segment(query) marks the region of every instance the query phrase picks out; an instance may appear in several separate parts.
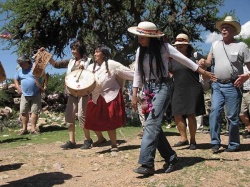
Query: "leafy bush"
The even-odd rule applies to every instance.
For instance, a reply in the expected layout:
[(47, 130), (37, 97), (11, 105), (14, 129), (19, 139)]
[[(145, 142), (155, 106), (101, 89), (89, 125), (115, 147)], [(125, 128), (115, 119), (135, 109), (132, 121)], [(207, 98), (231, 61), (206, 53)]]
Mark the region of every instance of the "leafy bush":
[(6, 106), (6, 104), (8, 104), (11, 99), (12, 101), (11, 95), (10, 95), (6, 93), (6, 90), (0, 90), (0, 106)]

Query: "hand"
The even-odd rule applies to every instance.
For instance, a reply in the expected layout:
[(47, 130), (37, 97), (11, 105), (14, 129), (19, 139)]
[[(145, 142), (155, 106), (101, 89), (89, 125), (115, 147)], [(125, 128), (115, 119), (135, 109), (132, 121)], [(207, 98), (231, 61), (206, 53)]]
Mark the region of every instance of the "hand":
[(17, 93), (20, 94), (22, 94), (22, 91), (20, 86), (19, 86), (15, 89), (17, 89)]
[(138, 108), (137, 107), (137, 97), (132, 97), (131, 106), (136, 112)]
[(234, 86), (237, 87), (241, 87), (245, 81), (247, 81), (249, 78), (249, 74), (240, 74), (242, 75), (238, 75), (238, 77), (234, 83)]
[(82, 64), (80, 64), (79, 69), (84, 69), (84, 65)]
[(203, 68), (207, 67), (205, 65), (205, 59), (201, 58), (198, 62), (199, 67)]
[(37, 50), (40, 52), (47, 50), (43, 47), (42, 46), (41, 48)]
[(204, 79), (210, 79), (210, 81), (215, 82), (217, 81), (217, 78), (214, 73), (213, 73), (203, 70), (202, 75)]

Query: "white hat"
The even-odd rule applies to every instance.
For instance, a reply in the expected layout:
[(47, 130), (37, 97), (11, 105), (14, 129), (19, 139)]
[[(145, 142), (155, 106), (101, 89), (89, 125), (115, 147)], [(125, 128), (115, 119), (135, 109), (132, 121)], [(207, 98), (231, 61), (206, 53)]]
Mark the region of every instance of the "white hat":
[(235, 21), (233, 17), (232, 16), (228, 16), (222, 21), (218, 21), (216, 24), (216, 28), (220, 31), (223, 29), (221, 28), (223, 24), (228, 24), (234, 27), (235, 28), (235, 32), (234, 35), (238, 35), (241, 31), (241, 26), (239, 22)]
[(177, 35), (175, 43), (172, 45), (184, 44), (191, 45), (189, 39), (189, 38), (186, 34), (180, 33), (182, 34)]
[(158, 30), (155, 24), (151, 22), (145, 21), (138, 23), (138, 26), (135, 26), (128, 28), (128, 31), (133, 34), (140, 36), (142, 36), (154, 38), (161, 37), (165, 35), (163, 32), (158, 31)]

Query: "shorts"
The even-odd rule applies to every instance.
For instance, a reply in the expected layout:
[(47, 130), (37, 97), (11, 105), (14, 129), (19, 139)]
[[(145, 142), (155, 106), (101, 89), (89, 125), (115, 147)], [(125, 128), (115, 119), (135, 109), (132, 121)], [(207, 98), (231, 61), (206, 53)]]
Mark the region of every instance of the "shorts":
[(36, 96), (26, 96), (22, 95), (21, 97), (20, 106), (20, 112), (21, 114), (25, 113), (29, 113), (38, 114), (40, 113), (42, 104), (41, 103), (41, 96), (40, 94)]
[(244, 114), (245, 112), (250, 111), (250, 92), (245, 92), (247, 93), (243, 93), (242, 98), (241, 109), (240, 114)]
[(88, 96), (80, 97), (76, 97), (70, 94), (69, 95), (66, 108), (65, 117), (65, 122), (68, 124), (73, 124), (75, 123), (76, 113), (79, 121), (79, 125), (82, 127), (84, 127), (85, 123), (85, 115), (87, 104), (89, 98)]

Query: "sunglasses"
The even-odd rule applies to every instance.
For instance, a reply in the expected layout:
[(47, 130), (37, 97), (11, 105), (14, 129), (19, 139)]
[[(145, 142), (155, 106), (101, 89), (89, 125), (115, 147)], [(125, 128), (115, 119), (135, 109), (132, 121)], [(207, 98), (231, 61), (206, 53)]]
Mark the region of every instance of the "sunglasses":
[(21, 64), (25, 63), (25, 61), (19, 61), (16, 63)]

